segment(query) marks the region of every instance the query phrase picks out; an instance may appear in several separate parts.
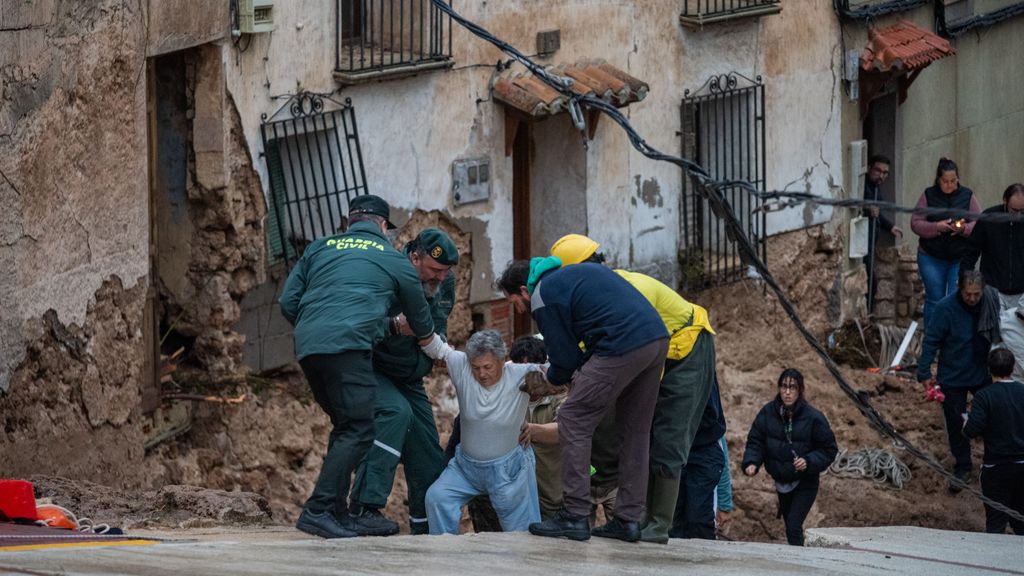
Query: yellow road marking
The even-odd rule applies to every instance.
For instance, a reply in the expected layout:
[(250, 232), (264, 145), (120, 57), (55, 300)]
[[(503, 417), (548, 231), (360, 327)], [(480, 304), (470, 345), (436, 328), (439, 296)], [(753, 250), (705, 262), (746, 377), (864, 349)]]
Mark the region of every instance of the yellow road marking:
[(157, 544), (157, 541), (147, 540), (122, 540), (118, 541), (100, 541), (78, 542), (66, 542), (41, 544), (6, 546), (0, 546), (0, 552), (38, 550), (60, 548), (94, 547), (107, 546), (135, 546)]

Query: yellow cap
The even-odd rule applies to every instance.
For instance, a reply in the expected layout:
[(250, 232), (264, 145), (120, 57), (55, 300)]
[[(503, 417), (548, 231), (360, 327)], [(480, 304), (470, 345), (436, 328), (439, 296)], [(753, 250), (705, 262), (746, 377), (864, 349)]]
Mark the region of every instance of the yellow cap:
[(596, 252), (600, 246), (598, 243), (586, 236), (578, 234), (568, 234), (557, 240), (552, 246), (550, 251), (551, 255), (558, 257), (564, 265), (578, 264), (586, 260)]

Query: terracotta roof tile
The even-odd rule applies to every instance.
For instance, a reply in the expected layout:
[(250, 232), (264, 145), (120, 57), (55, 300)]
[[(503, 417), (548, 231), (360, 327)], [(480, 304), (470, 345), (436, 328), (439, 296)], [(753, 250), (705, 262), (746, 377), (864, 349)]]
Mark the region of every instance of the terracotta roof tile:
[[(592, 94), (619, 107), (643, 100), (649, 91), (648, 84), (609, 64), (588, 62), (571, 65), (561, 65), (549, 69), (554, 73), (574, 79), (573, 91), (579, 95)], [(568, 99), (529, 73), (507, 71), (497, 79), (492, 89), (495, 99), (531, 116), (542, 116), (558, 114), (568, 109)]]
[(862, 52), (860, 59), (860, 67), (866, 71), (910, 71), (923, 68), (932, 62), (957, 53), (948, 41), (906, 20), (901, 20), (895, 24), (886, 28), (869, 30), (869, 42)]

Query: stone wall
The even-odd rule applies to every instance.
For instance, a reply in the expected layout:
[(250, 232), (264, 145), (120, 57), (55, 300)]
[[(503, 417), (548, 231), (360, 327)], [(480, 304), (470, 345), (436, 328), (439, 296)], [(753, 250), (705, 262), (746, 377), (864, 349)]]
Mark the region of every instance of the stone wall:
[[(4, 0), (0, 2), (0, 207), (0, 365), (0, 391), (5, 390), (25, 358), (27, 347), (50, 310), (60, 323), (83, 325), (95, 293), (114, 275), (129, 289), (147, 280), (148, 258), (144, 16), (138, 3), (115, 0), (41, 1)], [(96, 326), (97, 336), (109, 328)]]

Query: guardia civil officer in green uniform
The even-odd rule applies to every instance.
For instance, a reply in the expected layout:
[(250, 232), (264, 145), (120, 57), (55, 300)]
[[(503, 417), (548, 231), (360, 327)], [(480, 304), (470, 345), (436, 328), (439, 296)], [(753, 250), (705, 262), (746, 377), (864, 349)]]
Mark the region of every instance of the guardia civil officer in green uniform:
[[(356, 473), (351, 500), (362, 508), (360, 516), (382, 518), (379, 510), (385, 506), (393, 485), (397, 463), (403, 462), (407, 484), (411, 534), (429, 534), (424, 498), (427, 490), (445, 468), (445, 461), (439, 440), (430, 399), (424, 390), (423, 379), (433, 368), (433, 361), (423, 353), (404, 315), (391, 318), (391, 334), (374, 348), (374, 369), (377, 375), (377, 401), (374, 419), (374, 442)], [(404, 252), (419, 275), (434, 324), (435, 333), (445, 338), (448, 319), (455, 302), (455, 275), (450, 269), (458, 263), (459, 254), (455, 245), (447, 234), (436, 228), (427, 228), (405, 246)]]
[(394, 528), (379, 521), (350, 514), (347, 501), (351, 474), (373, 442), (373, 419), (377, 380), (373, 371), (372, 349), (385, 335), (390, 311), (397, 309), (406, 315), (410, 328), (429, 357), (440, 357), (445, 343), (433, 333), (433, 324), (418, 276), (409, 259), (395, 250), (385, 236), (386, 229), (395, 227), (389, 222), (390, 206), (378, 196), (366, 195), (354, 198), (350, 204), (350, 228), (346, 233), (317, 240), (308, 246), (289, 275), (279, 302), (284, 317), (294, 325), (295, 352), (317, 402), (330, 418), (333, 427), (318, 480), (296, 525), (299, 530), (327, 538), (391, 534)]

